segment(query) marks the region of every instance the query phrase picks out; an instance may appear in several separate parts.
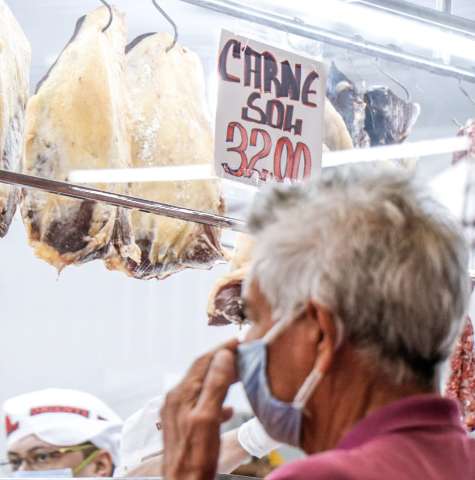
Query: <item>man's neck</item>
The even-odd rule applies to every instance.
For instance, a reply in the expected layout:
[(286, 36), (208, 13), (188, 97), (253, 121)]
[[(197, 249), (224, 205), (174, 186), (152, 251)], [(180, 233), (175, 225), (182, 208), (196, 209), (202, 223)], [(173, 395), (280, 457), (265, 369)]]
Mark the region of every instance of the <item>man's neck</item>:
[(355, 424), (372, 412), (384, 406), (406, 397), (419, 394), (434, 393), (433, 389), (423, 387), (413, 384), (395, 385), (388, 377), (375, 373), (374, 369), (370, 367), (361, 360), (361, 356), (348, 347), (343, 347), (339, 352), (338, 364), (322, 381), (306, 408), (303, 425), (303, 450), (309, 454), (324, 451), (336, 447), (344, 435), (352, 429)]

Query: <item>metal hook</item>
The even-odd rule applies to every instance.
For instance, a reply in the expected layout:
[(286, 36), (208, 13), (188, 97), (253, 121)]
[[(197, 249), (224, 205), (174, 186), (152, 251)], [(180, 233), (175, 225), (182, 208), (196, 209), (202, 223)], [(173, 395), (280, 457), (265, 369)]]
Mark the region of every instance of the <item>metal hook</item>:
[(174, 36), (172, 44), (168, 47), (167, 47), (166, 51), (167, 53), (172, 49), (173, 49), (177, 42), (178, 38), (178, 31), (177, 26), (170, 16), (157, 4), (156, 0), (152, 0), (153, 4), (156, 8), (171, 25), (173, 28), (174, 32)]
[(463, 80), (459, 78), (458, 80), (459, 84), (459, 88), (466, 98), (474, 105), (475, 105), (475, 100), (468, 92), (463, 86), (462, 81)]
[(109, 13), (109, 20), (107, 24), (102, 30), (103, 33), (109, 28), (112, 23), (113, 19), (113, 12), (112, 8), (110, 4), (104, 0), (100, 0), (103, 5), (108, 9)]
[(384, 70), (381, 66), (378, 61), (378, 59), (375, 59), (374, 62), (377, 68), (380, 72), (382, 74), (388, 78), (400, 87), (404, 92), (406, 96), (406, 101), (409, 102), (411, 101), (411, 97), (410, 93), (406, 87), (398, 80), (390, 74), (385, 71)]

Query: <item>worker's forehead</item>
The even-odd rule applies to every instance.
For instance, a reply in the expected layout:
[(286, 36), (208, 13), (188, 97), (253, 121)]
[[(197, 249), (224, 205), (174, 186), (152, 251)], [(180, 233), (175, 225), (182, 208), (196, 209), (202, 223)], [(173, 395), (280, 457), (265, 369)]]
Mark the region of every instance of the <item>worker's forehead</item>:
[(8, 449), (8, 453), (15, 453), (20, 454), (25, 453), (29, 451), (34, 448), (43, 447), (51, 447), (52, 445), (40, 439), (36, 435), (32, 434), (22, 438), (13, 443)]

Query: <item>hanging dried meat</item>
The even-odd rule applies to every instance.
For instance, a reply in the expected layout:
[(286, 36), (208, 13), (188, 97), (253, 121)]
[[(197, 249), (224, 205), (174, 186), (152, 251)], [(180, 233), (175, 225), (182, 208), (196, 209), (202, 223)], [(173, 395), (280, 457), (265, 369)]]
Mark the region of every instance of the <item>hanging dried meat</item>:
[(445, 394), (459, 403), (461, 410), (464, 423), (468, 431), (475, 431), (475, 362), (474, 331), (471, 319), (467, 316), (465, 327), (453, 353), (451, 359), (451, 373), (447, 385)]
[[(457, 136), (468, 136), (472, 140), (471, 155), (475, 155), (475, 119), (468, 119), (464, 126), (460, 127), (458, 133), (457, 131)], [(459, 161), (467, 157), (468, 151), (461, 151), (453, 153), (452, 162), (454, 164)]]
[(209, 296), (208, 307), (208, 314), (209, 324), (214, 326), (231, 324), (229, 323), (241, 324), (245, 322), (245, 317), (242, 296), (242, 283), (248, 272), (250, 262), (252, 253), (253, 243), (252, 236), (241, 234), (237, 238), (236, 245), (230, 265), (231, 269), (230, 273), (222, 277), (215, 285)]
[(415, 123), (420, 113), (420, 108), (419, 104), (406, 101), (400, 98), (388, 88), (383, 86), (378, 86), (370, 88), (365, 94), (364, 98), (366, 105), (365, 128), (371, 140), (371, 146), (387, 145), (401, 143), (406, 139)]
[[(35, 94), (28, 102), (24, 173), (52, 179), (66, 181), (70, 170), (89, 168), (124, 168), (130, 166), (130, 141), (128, 127), (128, 113), (124, 50), (126, 42), (126, 30), (124, 18), (118, 11), (114, 11), (112, 23), (106, 31), (102, 31), (109, 21), (108, 9), (101, 7), (79, 20), (72, 38), (46, 76), (40, 83)], [(29, 189), (25, 193), (22, 205), (22, 213), (29, 240), (37, 255), (59, 269), (69, 264), (80, 263), (104, 256), (109, 247), (117, 214), (117, 208), (105, 204), (66, 198)], [(125, 194), (124, 187), (97, 185), (95, 187)], [(128, 214), (120, 212), (126, 219)]]
[(325, 145), (330, 151), (350, 149), (353, 148), (353, 142), (343, 119), (328, 99), (325, 103), (324, 118), (324, 139), (323, 141)]
[[(204, 102), (205, 98), (204, 77), (201, 64), (197, 55), (178, 45), (167, 51), (173, 40), (168, 34), (150, 34), (139, 37), (127, 47), (127, 72), (131, 101), (132, 141), (132, 163), (134, 167), (146, 167), (213, 163), (213, 137)], [(123, 229), (120, 221), (115, 240), (117, 252), (106, 260), (108, 268), (124, 270), (128, 275), (141, 279), (162, 278), (186, 268), (208, 268), (222, 258), (218, 229), (194, 223), (133, 211), (132, 216), (132, 232), (140, 252), (139, 260), (127, 256), (121, 251), (123, 240)], [(214, 213), (223, 213), (223, 206), (217, 181), (150, 182), (131, 185), (131, 195), (141, 198)]]
[(354, 145), (363, 148), (370, 146), (370, 140), (368, 134), (365, 130), (366, 103), (353, 82), (337, 68), (334, 62), (332, 62), (329, 72), (327, 83), (327, 95), (337, 111), (342, 117), (348, 129)]
[(327, 82), (327, 95), (337, 111), (342, 117), (348, 129), (355, 147), (362, 148), (373, 146), (389, 145), (404, 142), (418, 118), (420, 111), (419, 104), (404, 100), (399, 97), (391, 90), (384, 86), (374, 86), (367, 90), (363, 95), (352, 81), (332, 63)]
[[(3, 0), (0, 0), (0, 169), (15, 171), (20, 169), (23, 146), (24, 122), (26, 105), (28, 97), (31, 50), (27, 38), (8, 7)], [(0, 238), (6, 235), (15, 212), (19, 198), (19, 190), (15, 187), (0, 184)]]

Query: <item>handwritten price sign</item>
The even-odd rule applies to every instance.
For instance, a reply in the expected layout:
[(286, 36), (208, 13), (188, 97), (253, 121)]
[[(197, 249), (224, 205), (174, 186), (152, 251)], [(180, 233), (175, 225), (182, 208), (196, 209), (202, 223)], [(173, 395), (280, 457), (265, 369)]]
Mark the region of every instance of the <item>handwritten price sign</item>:
[(324, 67), (322, 63), (224, 31), (221, 36), (218, 62), (219, 80), (218, 106), (216, 118), (215, 165), (218, 176), (251, 184), (269, 181), (298, 180), (317, 175), (321, 167), (324, 104), (326, 79)]

